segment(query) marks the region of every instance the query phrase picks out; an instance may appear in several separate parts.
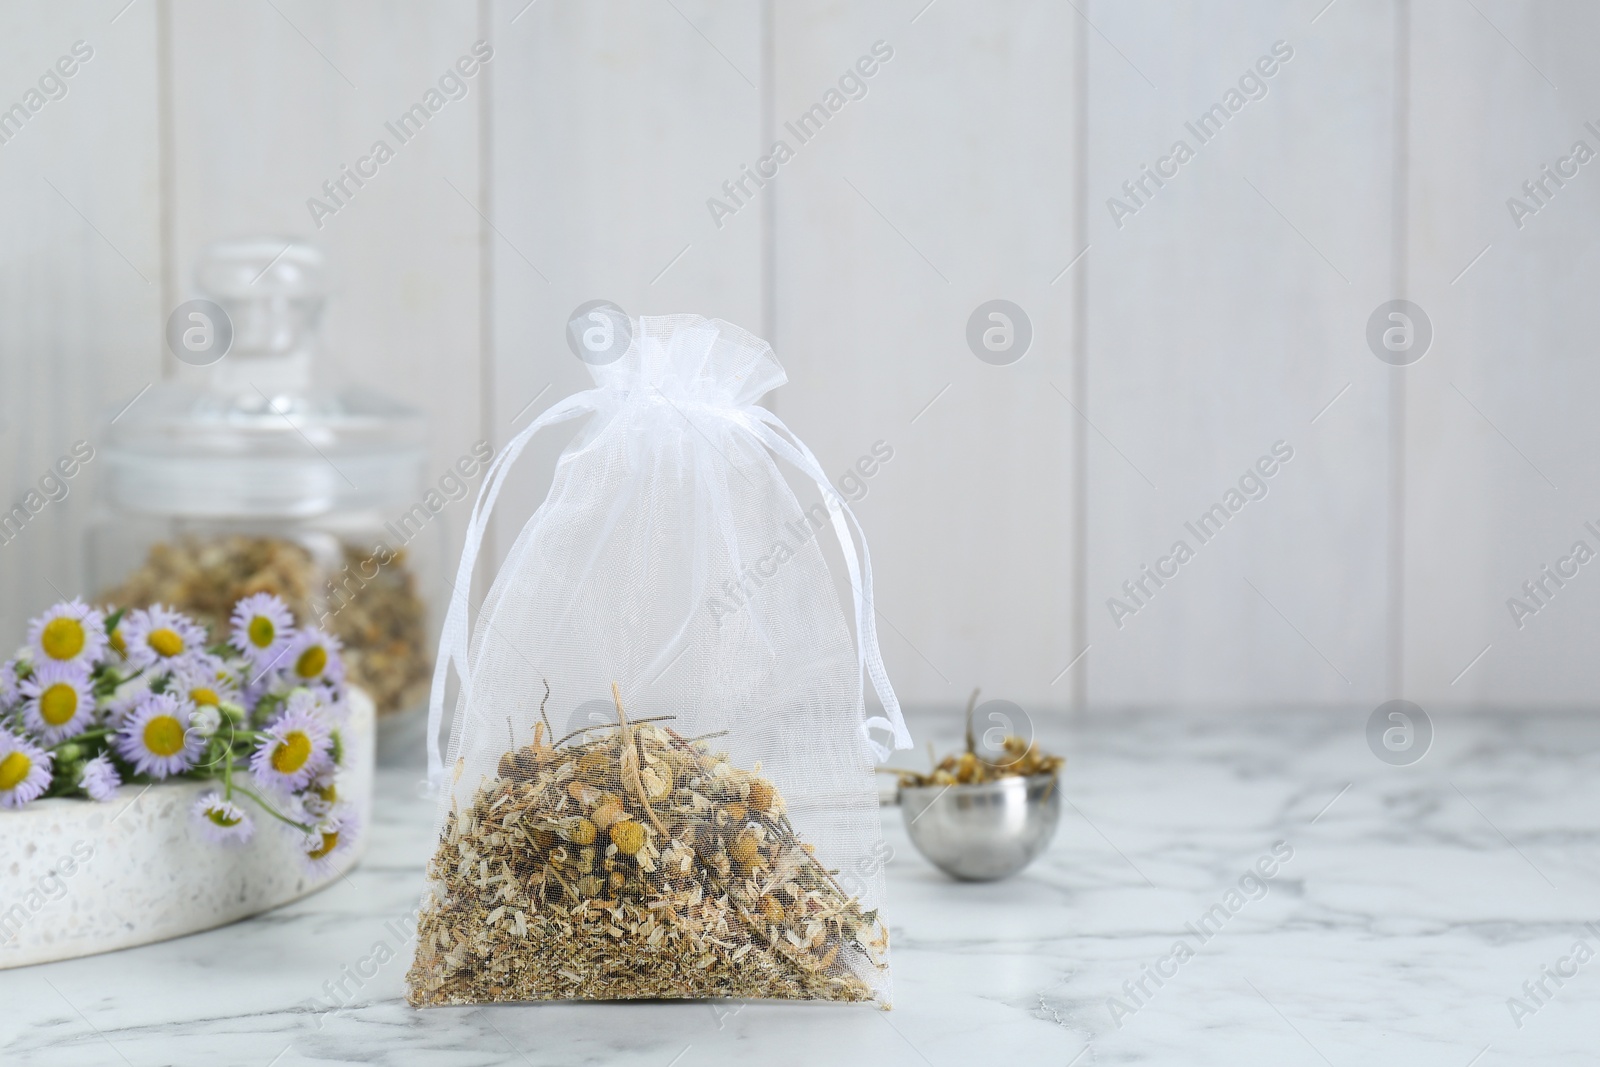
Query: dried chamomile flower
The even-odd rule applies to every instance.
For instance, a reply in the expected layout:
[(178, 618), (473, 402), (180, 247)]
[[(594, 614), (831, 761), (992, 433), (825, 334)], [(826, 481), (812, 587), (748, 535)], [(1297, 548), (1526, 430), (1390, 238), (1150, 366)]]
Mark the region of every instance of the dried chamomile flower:
[(624, 819), (612, 825), (609, 831), (611, 840), (619, 852), (628, 856), (636, 855), (645, 842), (645, 830), (641, 824), (630, 819)]
[(992, 757), (977, 752), (972, 729), (972, 716), (979, 690), (973, 690), (967, 709), (966, 751), (938, 762), (927, 775), (898, 768), (880, 768), (883, 772), (896, 774), (902, 787), (944, 786), (982, 784), (1009, 777), (1026, 777), (1056, 773), (1065, 763), (1065, 758), (1044, 754), (1033, 741), (1017, 736), (1008, 736), (1003, 739), (998, 753)]
[(430, 869), (435, 894), (419, 920), (418, 953), (408, 976), (408, 999), (417, 1006), (517, 1000), (715, 997), (872, 1000), (874, 972), (882, 968), (888, 935), (877, 917), (844, 889), (790, 824), (777, 788), (755, 768), (746, 771), (701, 739), (688, 740), (657, 719), (629, 722), (618, 700), (617, 726), (591, 728), (552, 747), (543, 744), (543, 722), (536, 729), (534, 744), (506, 752), (471, 802), (449, 818)]

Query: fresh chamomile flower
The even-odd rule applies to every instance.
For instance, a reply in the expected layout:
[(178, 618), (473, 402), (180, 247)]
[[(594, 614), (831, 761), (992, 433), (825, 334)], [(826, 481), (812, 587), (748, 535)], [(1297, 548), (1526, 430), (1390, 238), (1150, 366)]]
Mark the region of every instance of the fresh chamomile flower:
[(24, 724), (35, 735), (52, 746), (83, 731), (94, 721), (95, 703), (87, 667), (66, 663), (48, 661), (40, 664), (37, 670), (21, 684), (21, 692), (27, 699), (23, 711)]
[(152, 685), (156, 677), (149, 674), (141, 674), (118, 684), (110, 694), (101, 698), (100, 705), (106, 714), (107, 721), (114, 726), (119, 726), (132, 711), (150, 694)]
[(265, 593), (259, 593), (238, 601), (231, 618), (233, 628), (231, 644), (250, 659), (258, 675), (282, 666), (295, 637), (292, 613), (279, 597)]
[(254, 835), (254, 822), (246, 812), (236, 804), (215, 792), (209, 792), (199, 797), (191, 811), (206, 838), (215, 844), (237, 843), (242, 844), (248, 842)]
[(335, 771), (329, 769), (313, 779), (305, 791), (299, 794), (300, 807), (310, 818), (321, 819), (328, 816), (334, 812), (339, 802)]
[(298, 791), (330, 766), (332, 745), (329, 728), (322, 718), (315, 697), (307, 691), (300, 690), (292, 694), (284, 710), (263, 732), (265, 734), (252, 757), (251, 769), (258, 781), (267, 787), (283, 793)]
[(146, 668), (156, 665), (176, 665), (194, 653), (204, 650), (206, 636), (204, 630), (191, 619), (175, 610), (157, 604), (148, 608), (130, 611), (120, 622), (115, 632), (121, 636), (127, 660), (134, 668)]
[(219, 686), (236, 694), (241, 688), (249, 669), (249, 661), (230, 651), (230, 655), (224, 656), (208, 655), (204, 661), (214, 670), (214, 679)]
[(115, 625), (110, 625), (108, 620), (107, 643), (111, 651), (116, 653), (118, 663), (127, 659), (128, 651), (125, 639), (125, 632), (122, 624), (126, 617), (126, 610), (117, 619)]
[(331, 724), (342, 724), (348, 720), (349, 708), (344, 687), (330, 683), (319, 683), (308, 686), (298, 686), (287, 690), (284, 694), (285, 704), (297, 702), (301, 706), (316, 709), (323, 719)]
[(191, 767), (204, 747), (204, 740), (192, 727), (191, 718), (194, 707), (169, 693), (147, 695), (125, 719), (115, 741), (119, 753), (141, 773), (159, 779), (183, 772)]
[(81, 774), (80, 785), (90, 798), (98, 802), (107, 802), (114, 799), (117, 790), (122, 784), (120, 776), (109, 756), (103, 753), (84, 764)]
[(301, 632), (285, 661), (288, 666), (287, 673), (291, 684), (303, 686), (340, 684), (344, 677), (344, 667), (341, 654), (342, 646), (338, 638), (317, 629), (306, 629)]
[(203, 738), (208, 739), (215, 735), (222, 725), (222, 716), (219, 708), (213, 705), (201, 704), (196, 706), (191, 718), (191, 728)]
[(44, 751), (26, 739), (0, 731), (0, 807), (19, 808), (34, 800), (47, 789), (51, 781), (52, 754)]
[(325, 712), (325, 717), (331, 722), (341, 724), (348, 723), (350, 716), (350, 709), (346, 690), (341, 686), (314, 686), (311, 690), (317, 698)]
[(58, 603), (29, 623), (28, 644), (35, 665), (41, 665), (45, 662), (80, 665), (89, 668), (104, 651), (107, 640), (102, 613), (92, 609), (79, 599)]
[(321, 821), (312, 833), (303, 835), (302, 844), (304, 859), (309, 870), (315, 877), (326, 877), (336, 873), (355, 847), (361, 831), (360, 819), (352, 806), (342, 805)]
[(208, 653), (200, 653), (174, 670), (166, 690), (195, 704), (197, 708), (218, 708), (224, 702), (237, 703), (241, 694), (231, 673), (220, 658)]

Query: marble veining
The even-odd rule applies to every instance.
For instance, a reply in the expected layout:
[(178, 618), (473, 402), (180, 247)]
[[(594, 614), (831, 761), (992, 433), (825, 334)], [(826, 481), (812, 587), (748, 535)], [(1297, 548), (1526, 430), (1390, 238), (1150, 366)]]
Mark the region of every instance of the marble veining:
[[(1159, 708), (1042, 726), (1041, 740), (1068, 755), (1061, 826), (1052, 848), (1024, 874), (999, 884), (954, 884), (913, 852), (894, 808), (885, 809), (896, 1007), (738, 1003), (565, 1004), (411, 1011), (400, 997), (431, 821), (412, 769), (381, 770), (372, 845), (361, 865), (327, 890), (249, 921), (161, 944), (0, 973), (0, 1062), (10, 1065), (203, 1064), (291, 1067), (302, 1064), (474, 1065), (925, 1064), (1397, 1064), (1450, 1067), (1594, 1062), (1600, 963), (1575, 948), (1600, 948), (1600, 718), (1585, 714), (1475, 713), (1435, 717), (1432, 752), (1412, 767), (1387, 766), (1366, 748), (1367, 709), (1227, 713)], [(960, 739), (954, 715), (914, 716), (914, 733), (947, 748)]]

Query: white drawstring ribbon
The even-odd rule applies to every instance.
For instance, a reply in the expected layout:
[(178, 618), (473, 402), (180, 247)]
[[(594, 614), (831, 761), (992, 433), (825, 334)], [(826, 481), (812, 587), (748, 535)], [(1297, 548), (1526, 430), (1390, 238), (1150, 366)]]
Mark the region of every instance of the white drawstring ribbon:
[(593, 389), (577, 393), (551, 406), (532, 421), (495, 457), (485, 476), (468, 525), (449, 608), (441, 633), (430, 694), (427, 743), (429, 787), (436, 792), (443, 786), (444, 767), (439, 744), (447, 679), (453, 666), (460, 681), (462, 697), (470, 700), (471, 676), (468, 663), (470, 594), (473, 575), (489, 517), (508, 471), (534, 434), (539, 430), (597, 410), (601, 390)]
[[(911, 748), (912, 741), (884, 666), (876, 635), (870, 559), (864, 532), (846, 503), (833, 488), (813, 454), (771, 411), (757, 406), (729, 407), (718, 413), (813, 480), (824, 497), (846, 564), (856, 613), (860, 694), (864, 702), (865, 682), (869, 677), (886, 714), (865, 719), (861, 725), (865, 740), (879, 761), (887, 759), (892, 750), (870, 735), (871, 729), (890, 731), (896, 749)], [(454, 668), (461, 683), (461, 700), (471, 703), (469, 603), (472, 579), (488, 520), (510, 468), (538, 430), (599, 410), (607, 390), (597, 388), (578, 393), (552, 406), (531, 422), (496, 457), (487, 472), (468, 525), (461, 560), (441, 636), (430, 697), (427, 740), (429, 785), (436, 793), (444, 784), (444, 766), (439, 743), (448, 673)], [(861, 538), (859, 563), (847, 518)]]
[[(734, 420), (774, 453), (812, 479), (823, 496), (846, 564), (856, 613), (858, 663), (860, 667), (863, 703), (865, 679), (869, 678), (887, 715), (868, 718), (862, 724), (863, 734), (879, 762), (887, 760), (892, 750), (871, 736), (871, 729), (887, 729), (893, 736), (893, 749), (909, 749), (913, 743), (884, 666), (877, 638), (870, 557), (864, 531), (845, 500), (834, 489), (811, 450), (769, 409), (751, 406), (735, 413)], [(858, 569), (855, 544), (845, 517), (860, 536), (861, 561)]]

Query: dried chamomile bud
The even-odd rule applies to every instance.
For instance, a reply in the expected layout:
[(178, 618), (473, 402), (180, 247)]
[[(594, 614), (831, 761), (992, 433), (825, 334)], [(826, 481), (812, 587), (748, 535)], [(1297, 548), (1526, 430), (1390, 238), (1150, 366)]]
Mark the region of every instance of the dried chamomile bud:
[(673, 779), (670, 769), (664, 767), (647, 767), (641, 771), (640, 777), (648, 798), (653, 801), (662, 800), (671, 794), (673, 787)]
[(624, 819), (611, 825), (609, 831), (611, 840), (620, 853), (631, 856), (636, 854), (644, 844), (646, 836), (644, 827), (639, 823), (630, 819)]
[(747, 799), (752, 810), (759, 812), (767, 812), (771, 808), (775, 794), (772, 784), (761, 778), (755, 778), (750, 781)]
[(613, 795), (607, 795), (600, 799), (590, 817), (597, 827), (601, 830), (605, 830), (619, 820), (625, 818), (626, 813), (621, 799)]
[(756, 866), (760, 861), (762, 857), (758, 841), (754, 833), (747, 831), (741, 833), (730, 842), (727, 849), (730, 858), (747, 868)]

